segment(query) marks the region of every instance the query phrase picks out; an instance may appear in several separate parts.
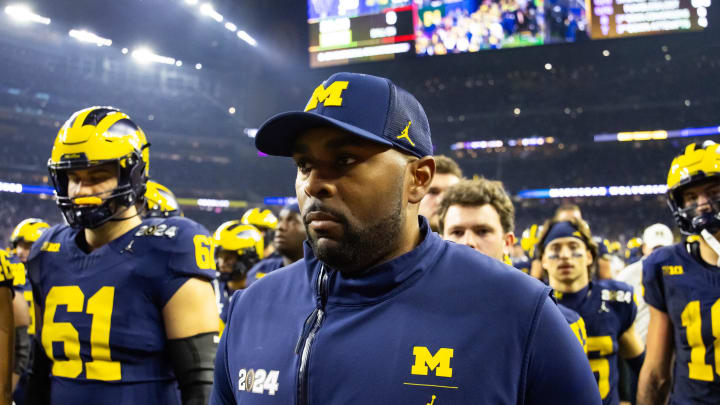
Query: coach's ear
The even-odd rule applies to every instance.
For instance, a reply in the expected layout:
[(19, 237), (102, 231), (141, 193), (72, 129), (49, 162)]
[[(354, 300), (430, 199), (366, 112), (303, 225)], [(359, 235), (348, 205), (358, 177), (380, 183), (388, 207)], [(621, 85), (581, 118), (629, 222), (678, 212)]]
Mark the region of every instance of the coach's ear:
[(408, 201), (413, 204), (419, 203), (428, 191), (433, 179), (435, 171), (435, 159), (431, 156), (427, 156), (425, 157), (411, 161), (408, 165), (408, 169), (410, 173), (410, 177), (408, 187)]

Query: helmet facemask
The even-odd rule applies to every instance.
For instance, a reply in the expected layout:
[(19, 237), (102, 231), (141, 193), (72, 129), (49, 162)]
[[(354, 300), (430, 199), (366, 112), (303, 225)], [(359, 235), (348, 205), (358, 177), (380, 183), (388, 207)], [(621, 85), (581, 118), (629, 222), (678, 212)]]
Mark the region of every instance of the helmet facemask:
[(710, 198), (707, 203), (710, 207), (710, 211), (698, 212), (699, 205), (694, 204), (684, 207), (684, 202), (682, 196), (684, 191), (691, 187), (702, 185), (715, 184), (720, 185), (720, 176), (706, 176), (702, 174), (694, 179), (692, 179), (685, 184), (672, 190), (668, 194), (668, 203), (672, 211), (676, 221), (682, 233), (686, 235), (699, 234), (704, 230), (706, 230), (713, 235), (720, 232), (720, 195)]
[[(134, 152), (118, 160), (100, 161), (91, 162), (84, 158), (62, 161), (56, 164), (49, 164), (49, 170), (56, 192), (56, 202), (69, 225), (74, 228), (94, 229), (110, 221), (120, 221), (128, 218), (120, 217), (132, 206), (144, 197), (146, 179), (145, 164), (139, 152)], [(89, 195), (80, 197), (101, 199), (102, 203), (96, 204), (80, 203), (77, 198), (71, 198), (68, 194), (68, 172), (74, 170), (100, 166), (109, 163), (115, 163), (118, 168), (118, 186), (111, 191), (109, 196), (103, 198), (107, 191), (96, 195)]]
[[(223, 282), (234, 281), (240, 281), (246, 278), (247, 274), (252, 267), (260, 260), (254, 248), (250, 248), (242, 251), (242, 254), (231, 250), (236, 256), (236, 260), (232, 268), (231, 272), (223, 272), (218, 269), (218, 279)], [(216, 256), (219, 257), (219, 253), (222, 249), (218, 246)], [(219, 263), (216, 268), (220, 269)]]

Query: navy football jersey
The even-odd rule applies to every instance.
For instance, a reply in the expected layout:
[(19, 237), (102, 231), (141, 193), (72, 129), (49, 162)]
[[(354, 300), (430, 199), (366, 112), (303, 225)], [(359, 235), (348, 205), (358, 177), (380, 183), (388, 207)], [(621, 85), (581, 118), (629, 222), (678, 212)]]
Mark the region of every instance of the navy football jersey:
[(523, 257), (519, 260), (513, 260), (512, 265), (512, 266), (526, 274), (530, 274), (531, 262), (530, 258), (524, 257)]
[(7, 251), (0, 249), (0, 287), (6, 287), (13, 288), (13, 275), (11, 270)]
[(587, 332), (585, 324), (583, 319), (578, 313), (571, 309), (561, 304), (558, 304), (558, 307), (568, 323), (571, 329), (575, 335), (583, 349), (583, 350), (587, 355)]
[(643, 261), (643, 284), (645, 301), (654, 308), (667, 313), (672, 323), (674, 331), (674, 346), (676, 358), (673, 375), (673, 386), (670, 404), (720, 404), (720, 361), (718, 349), (720, 345), (720, 281), (720, 268), (699, 261), (688, 252), (689, 245), (681, 243), (656, 250)]
[(51, 381), (52, 403), (114, 404), (158, 403), (169, 404), (179, 403), (179, 396), (173, 372), (164, 352), (166, 340), (162, 309), (179, 288), (193, 276), (213, 280), (215, 266), (212, 241), (206, 229), (185, 217), (143, 219), (142, 224), (106, 245), (87, 253), (78, 246), (76, 237), (80, 231), (64, 226), (56, 226), (46, 230), (32, 248), (28, 264), (28, 272), (32, 283), (35, 300), (43, 315), (37, 333), (45, 352), (52, 362)]
[(282, 256), (274, 252), (273, 254), (265, 258), (259, 262), (254, 265), (249, 271), (247, 275), (246, 284), (249, 287), (251, 284), (273, 271), (283, 267), (283, 261)]
[(555, 293), (559, 303), (576, 311), (584, 320), (587, 332), (587, 351), (591, 368), (598, 382), (601, 397), (604, 405), (619, 404), (618, 379), (618, 363), (619, 337), (632, 326), (637, 312), (637, 307), (633, 298), (633, 291), (632, 287), (624, 283), (612, 280), (601, 280), (592, 282), (586, 287), (575, 293)]

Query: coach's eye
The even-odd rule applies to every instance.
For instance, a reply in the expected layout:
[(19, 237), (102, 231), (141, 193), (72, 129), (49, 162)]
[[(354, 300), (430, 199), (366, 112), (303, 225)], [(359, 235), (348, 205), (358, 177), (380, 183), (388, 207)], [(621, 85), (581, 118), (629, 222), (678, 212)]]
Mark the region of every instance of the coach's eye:
[(300, 159), (295, 162), (300, 173), (304, 174), (308, 174), (310, 172), (311, 168), (311, 167), (307, 161), (303, 159)]
[(353, 164), (357, 162), (357, 160), (355, 157), (347, 155), (342, 155), (344, 156), (340, 156), (337, 160), (337, 163), (341, 166), (348, 166)]

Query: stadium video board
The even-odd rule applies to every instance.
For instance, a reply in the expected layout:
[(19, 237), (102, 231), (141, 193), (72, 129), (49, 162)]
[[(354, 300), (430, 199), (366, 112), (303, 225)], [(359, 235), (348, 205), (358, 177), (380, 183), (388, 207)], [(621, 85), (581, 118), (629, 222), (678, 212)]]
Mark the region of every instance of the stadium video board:
[(708, 26), (708, 9), (712, 0), (308, 0), (307, 6), (310, 35), (310, 65), (314, 68), (358, 62), (457, 53), (476, 52), (481, 50), (531, 46), (684, 31), (700, 31)]

